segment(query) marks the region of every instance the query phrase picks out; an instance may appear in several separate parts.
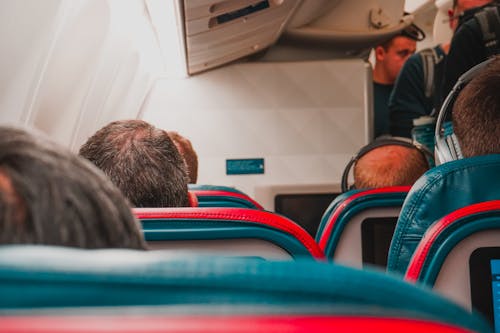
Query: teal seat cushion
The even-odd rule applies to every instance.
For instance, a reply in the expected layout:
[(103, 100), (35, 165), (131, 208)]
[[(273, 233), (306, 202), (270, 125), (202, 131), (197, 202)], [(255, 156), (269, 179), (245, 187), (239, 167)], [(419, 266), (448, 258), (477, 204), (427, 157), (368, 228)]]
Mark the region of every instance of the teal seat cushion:
[(370, 314), (375, 316), (394, 315), (404, 318), (423, 318), (456, 325), (478, 332), (489, 332), (489, 326), (483, 319), (440, 297), (428, 290), (378, 272), (365, 271), (309, 260), (301, 260), (294, 262), (275, 262), (256, 259), (186, 256), (176, 252), (120, 250), (90, 250), (37, 246), (0, 246), (0, 313), (10, 309), (56, 308), (66, 307), (163, 306), (188, 312), (204, 306), (212, 308), (223, 307), (229, 312), (243, 305), (245, 313), (258, 313), (263, 310), (287, 313), (319, 313)]

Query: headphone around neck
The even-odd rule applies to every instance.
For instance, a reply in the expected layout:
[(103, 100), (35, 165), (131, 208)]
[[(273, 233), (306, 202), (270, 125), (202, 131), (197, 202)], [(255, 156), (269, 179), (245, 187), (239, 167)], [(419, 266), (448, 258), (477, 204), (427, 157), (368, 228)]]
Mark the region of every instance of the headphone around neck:
[(377, 148), (384, 146), (395, 145), (416, 149), (421, 152), (427, 162), (429, 168), (432, 166), (430, 161), (434, 162), (434, 157), (432, 153), (428, 148), (417, 142), (403, 137), (381, 137), (361, 148), (351, 159), (346, 166), (343, 172), (341, 182), (341, 189), (343, 193), (355, 187), (349, 186), (348, 181), (349, 175), (354, 165), (361, 157), (365, 155), (369, 152)]
[(456, 100), (459, 94), (467, 84), (483, 70), (494, 58), (491, 58), (473, 67), (460, 76), (453, 88), (446, 98), (441, 108), (437, 119), (435, 133), (435, 155), (436, 165), (438, 165), (451, 161), (463, 158), (459, 143), (454, 133), (449, 134), (445, 133), (445, 123), (451, 115), (454, 103)]

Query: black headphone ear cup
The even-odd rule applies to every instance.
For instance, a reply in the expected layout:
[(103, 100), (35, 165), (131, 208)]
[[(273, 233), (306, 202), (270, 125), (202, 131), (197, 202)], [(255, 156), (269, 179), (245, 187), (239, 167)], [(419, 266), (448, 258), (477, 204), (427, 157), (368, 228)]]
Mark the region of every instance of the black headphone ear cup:
[(341, 183), (341, 189), (342, 193), (344, 193), (353, 188), (353, 186), (349, 187), (348, 182), (350, 180), (348, 180), (350, 172), (351, 169), (356, 160), (357, 156), (355, 156), (351, 158), (351, 159), (348, 163), (344, 169), (342, 176)]

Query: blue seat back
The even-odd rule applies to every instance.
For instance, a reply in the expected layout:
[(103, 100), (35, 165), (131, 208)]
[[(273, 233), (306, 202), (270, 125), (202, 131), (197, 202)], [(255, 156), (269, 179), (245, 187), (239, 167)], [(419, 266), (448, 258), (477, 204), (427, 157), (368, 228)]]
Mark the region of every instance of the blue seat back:
[[(432, 287), (438, 292), (470, 309), (472, 309), (470, 275), (470, 259), (474, 251), (481, 248), (500, 247), (500, 199), (476, 204), (464, 207), (453, 212), (440, 219), (431, 225), (418, 245), (412, 258), (405, 276), (405, 280), (423, 283)], [(483, 281), (488, 281), (492, 275), (488, 275)]]
[(246, 194), (234, 188), (226, 186), (188, 184), (189, 191), (198, 197), (198, 207), (224, 207), (247, 208), (264, 210), (262, 206)]
[(219, 252), (242, 256), (256, 256), (266, 258), (294, 258), (302, 256), (313, 257), (317, 259), (323, 259), (324, 255), (312, 237), (296, 223), (283, 216), (269, 212), (254, 209), (236, 208), (135, 208), (134, 212), (137, 218), (141, 221), (145, 237), (149, 245), (155, 249), (173, 248), (187, 250)]
[(0, 309), (32, 309), (72, 307), (154, 306), (157, 313), (163, 305), (172, 311), (217, 313), (217, 309), (226, 313), (276, 313), (333, 314), (383, 316), (423, 319), (456, 325), (478, 332), (490, 332), (489, 326), (481, 318), (434, 294), (428, 290), (378, 272), (365, 271), (311, 260), (286, 261), (276, 262), (256, 259), (189, 256), (183, 256), (178, 252), (119, 250), (87, 250), (38, 246), (4, 246), (0, 250)]
[(387, 270), (401, 274), (404, 274), (417, 245), (430, 225), (450, 212), (465, 206), (485, 201), (500, 199), (500, 155), (488, 155), (458, 160), (440, 165), (426, 172), (414, 185), (406, 198), (398, 220), (389, 252)]
[(401, 187), (390, 187), (377, 189), (357, 190), (351, 190), (337, 197), (330, 205), (323, 215), (317, 235), (316, 240), (327, 257), (341, 263), (359, 267), (363, 266), (363, 253), (371, 252), (382, 253), (387, 253), (388, 247), (392, 234), (386, 235), (378, 232), (373, 234), (374, 239), (372, 249), (362, 249), (362, 229), (371, 223), (376, 223), (374, 219), (381, 223), (388, 224), (384, 229), (393, 230), (394, 220), (398, 218), (399, 212), (410, 187), (403, 186)]

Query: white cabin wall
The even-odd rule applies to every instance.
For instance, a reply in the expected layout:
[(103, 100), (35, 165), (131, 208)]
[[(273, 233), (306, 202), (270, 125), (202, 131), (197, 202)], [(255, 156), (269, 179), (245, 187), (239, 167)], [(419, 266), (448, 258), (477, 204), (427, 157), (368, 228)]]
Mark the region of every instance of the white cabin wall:
[(0, 58), (0, 71), (2, 75), (0, 81), (0, 122), (17, 124), (26, 120), (31, 100), (32, 91), (36, 89), (35, 73), (41, 69), (43, 62), (41, 55), (50, 46), (50, 37), (55, 25), (56, 18), (60, 15), (59, 11), (61, 0), (33, 1), (20, 1), (4, 1), (0, 3), (0, 40), (2, 44)]
[[(234, 186), (253, 196), (257, 187), (269, 187), (277, 185), (338, 184), (344, 167), (352, 154), (371, 139), (371, 130), (367, 124), (371, 123), (371, 69), (367, 63), (359, 59), (345, 60), (286, 62), (254, 62), (234, 64), (185, 79), (181, 78), (173, 79), (167, 78), (158, 80), (143, 109), (143, 119), (167, 130), (176, 130), (191, 140), (199, 155), (199, 176), (198, 183)], [(237, 159), (242, 158), (265, 158), (265, 175), (226, 175), (226, 159)], [(273, 209), (273, 202), (262, 202), (267, 209)]]
[(146, 2), (142, 0), (8, 0), (0, 2), (0, 42), (2, 46), (0, 69), (3, 73), (0, 82), (0, 123), (22, 124), (35, 127), (48, 134), (57, 141), (76, 150), (96, 130), (112, 120), (137, 117), (140, 109), (155, 79), (165, 71), (166, 65), (155, 29), (148, 12)]

